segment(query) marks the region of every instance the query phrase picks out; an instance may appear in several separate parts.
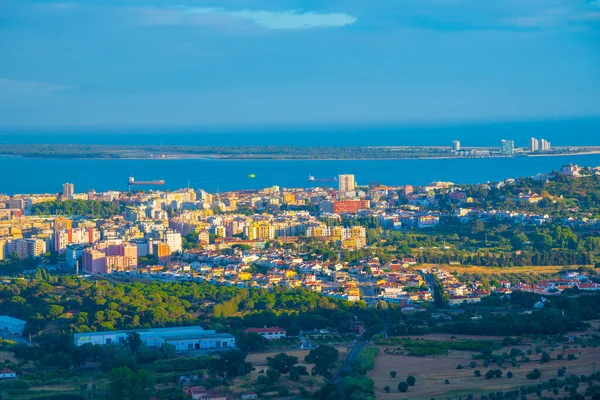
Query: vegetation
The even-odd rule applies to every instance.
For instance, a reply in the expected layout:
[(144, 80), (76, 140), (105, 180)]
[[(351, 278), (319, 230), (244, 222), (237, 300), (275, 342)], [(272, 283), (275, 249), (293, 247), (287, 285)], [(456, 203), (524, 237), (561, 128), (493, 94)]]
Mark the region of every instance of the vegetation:
[(67, 216), (78, 215), (84, 215), (99, 218), (108, 218), (118, 214), (122, 211), (122, 207), (120, 203), (116, 202), (93, 200), (66, 200), (64, 201), (50, 201), (34, 204), (31, 211), (33, 215), (63, 215)]

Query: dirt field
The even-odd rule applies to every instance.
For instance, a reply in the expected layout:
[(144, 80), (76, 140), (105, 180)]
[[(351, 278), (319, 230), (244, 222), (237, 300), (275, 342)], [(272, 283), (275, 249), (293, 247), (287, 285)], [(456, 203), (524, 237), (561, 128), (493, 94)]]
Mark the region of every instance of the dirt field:
[[(448, 356), (423, 358), (394, 355), (386, 355), (383, 351), (386, 346), (382, 346), (374, 369), (367, 374), (374, 380), (377, 399), (396, 400), (403, 398), (410, 399), (446, 399), (463, 397), (470, 393), (479, 394), (495, 391), (517, 389), (521, 386), (534, 384), (539, 381), (527, 380), (525, 376), (530, 371), (536, 368), (542, 372), (542, 380), (547, 380), (557, 375), (557, 370), (563, 366), (567, 366), (567, 374), (588, 374), (592, 372), (593, 362), (600, 359), (600, 348), (572, 349), (566, 350), (566, 354), (574, 354), (579, 358), (573, 361), (557, 360), (544, 364), (534, 361), (540, 357), (533, 354), (531, 363), (522, 363), (520, 368), (514, 368), (506, 363), (502, 378), (488, 380), (483, 377), (475, 377), (473, 371), (478, 368), (483, 375), (489, 369), (498, 369), (497, 364), (492, 364), (487, 368), (483, 367), (481, 359), (476, 361), (478, 365), (474, 369), (468, 368), (472, 352), (451, 351)], [(397, 387), (399, 382), (406, 379), (410, 375), (416, 376), (417, 384), (406, 393), (398, 392)], [(507, 371), (512, 371), (514, 375), (513, 379), (506, 378)], [(391, 378), (390, 373), (394, 369), (397, 373), (397, 378)], [(391, 392), (387, 395), (384, 390), (384, 386), (390, 386)], [(466, 367), (460, 370), (455, 369), (458, 363)], [(560, 352), (549, 352), (553, 359)], [(450, 381), (449, 385), (444, 384), (446, 379)]]

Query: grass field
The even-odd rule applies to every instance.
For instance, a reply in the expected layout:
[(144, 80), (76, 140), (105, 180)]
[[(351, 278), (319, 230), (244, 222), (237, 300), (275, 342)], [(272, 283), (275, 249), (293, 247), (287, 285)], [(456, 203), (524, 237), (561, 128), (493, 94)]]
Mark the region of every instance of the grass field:
[[(548, 363), (540, 364), (540, 354), (529, 356), (532, 362), (520, 364), (520, 368), (512, 367), (508, 362), (501, 368), (496, 364), (491, 364), (485, 369), (482, 360), (476, 360), (477, 366), (473, 369), (468, 366), (471, 361), (473, 352), (457, 351), (450, 351), (447, 356), (412, 357), (404, 355), (389, 355), (384, 353), (385, 346), (380, 346), (381, 350), (376, 361), (376, 366), (368, 375), (374, 380), (377, 399), (390, 400), (405, 399), (453, 399), (470, 394), (478, 395), (495, 391), (504, 391), (518, 389), (522, 386), (535, 384), (540, 382), (526, 379), (526, 374), (537, 367), (542, 373), (542, 381), (557, 376), (557, 370), (563, 366), (567, 367), (567, 374), (588, 374), (592, 372), (594, 362), (600, 359), (600, 348), (571, 348), (566, 350), (565, 354), (576, 354), (577, 360), (556, 360), (557, 354), (563, 351), (561, 346), (556, 346), (555, 351), (550, 351), (551, 346), (534, 342), (524, 346), (518, 346), (524, 350), (541, 345), (542, 349), (550, 354), (553, 360)], [(406, 393), (400, 393), (397, 389), (398, 383), (410, 375), (415, 376), (418, 383)], [(484, 374), (490, 369), (502, 369), (503, 377), (494, 379), (485, 379)], [(444, 334), (426, 337), (429, 339), (444, 340)], [(476, 377), (473, 372), (477, 369), (481, 370), (482, 377)], [(395, 379), (390, 376), (392, 369), (398, 373)], [(514, 345), (496, 352), (508, 352)], [(514, 374), (513, 378), (506, 378), (508, 370)], [(385, 393), (385, 386), (391, 387), (391, 393)], [(455, 369), (459, 364), (464, 366), (464, 369)], [(471, 337), (475, 339), (484, 339), (487, 337)], [(447, 378), (451, 384), (444, 384)]]

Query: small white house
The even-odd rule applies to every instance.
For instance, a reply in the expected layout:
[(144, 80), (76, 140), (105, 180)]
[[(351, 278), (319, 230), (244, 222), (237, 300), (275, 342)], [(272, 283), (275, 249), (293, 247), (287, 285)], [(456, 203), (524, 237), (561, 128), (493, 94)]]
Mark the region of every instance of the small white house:
[(26, 322), (22, 320), (8, 316), (0, 316), (0, 335), (22, 335), (23, 333)]
[(16, 379), (16, 372), (8, 368), (3, 368), (5, 369), (0, 370), (0, 379)]
[(243, 400), (254, 400), (258, 398), (257, 394), (253, 392), (242, 393), (241, 398)]

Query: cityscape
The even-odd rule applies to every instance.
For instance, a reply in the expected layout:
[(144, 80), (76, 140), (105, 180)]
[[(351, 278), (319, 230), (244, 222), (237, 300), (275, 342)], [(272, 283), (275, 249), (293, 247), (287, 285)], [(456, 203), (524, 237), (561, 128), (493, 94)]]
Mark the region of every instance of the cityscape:
[[(600, 168), (565, 164), (556, 172), (479, 185), (437, 181), (425, 186), (360, 185), (352, 174), (343, 174), (312, 188), (269, 188), (212, 193), (199, 189), (161, 190), (162, 181), (141, 181), (128, 177), (128, 191), (79, 192), (73, 183), (64, 183), (57, 194), (19, 194), (0, 198), (0, 262), (5, 274), (19, 276), (35, 288), (43, 284), (48, 294), (26, 306), (16, 307), (12, 278), (7, 278), (2, 293), (0, 331), (4, 332), (4, 351), (15, 351), (15, 356), (29, 348), (72, 353), (81, 367), (89, 368), (89, 351), (119, 351), (135, 342), (164, 359), (220, 360), (226, 364), (216, 368), (232, 368), (247, 357), (244, 369), (228, 372), (221, 379), (234, 379), (225, 386), (196, 375), (177, 374), (177, 382), (159, 385), (147, 383), (145, 393), (174, 398), (178, 396), (206, 399), (253, 398), (283, 385), (275, 374), (291, 373), (286, 393), (323, 398), (330, 391), (349, 384), (345, 378), (336, 384), (335, 368), (360, 368), (362, 362), (391, 366), (389, 371), (376, 375), (364, 370), (379, 396), (392, 399), (398, 391), (427, 396), (440, 392), (448, 380), (429, 377), (427, 386), (390, 386), (402, 364), (395, 366), (398, 357), (433, 356), (432, 363), (451, 349), (486, 352), (485, 346), (505, 346), (510, 335), (522, 350), (538, 342), (543, 363), (575, 354), (522, 335), (534, 328), (519, 327), (519, 318), (556, 318), (554, 307), (560, 307), (562, 296), (594, 302), (589, 315), (600, 319), (600, 283), (594, 267), (600, 265), (600, 202), (599, 190)], [(534, 334), (569, 335), (569, 342), (595, 344), (598, 334), (587, 334), (590, 325), (563, 315), (564, 321)], [(143, 311), (131, 320), (125, 300), (108, 300), (121, 291), (139, 290), (141, 285), (160, 291), (161, 301), (136, 306)], [(313, 298), (318, 307), (300, 306), (303, 312), (322, 314), (326, 309), (362, 315), (334, 323), (334, 319), (305, 320), (293, 311), (298, 305), (281, 304), (283, 297)], [(310, 375), (325, 377), (324, 386), (315, 386), (313, 395), (296, 384), (316, 379), (301, 376), (321, 352), (330, 352), (331, 364), (314, 366)], [(523, 383), (541, 371), (525, 352), (497, 364), (521, 365)], [(453, 378), (465, 393), (488, 381), (473, 382), (473, 372), (480, 362), (471, 360), (469, 369)], [(185, 290), (216, 291), (221, 294), (201, 295), (207, 303), (171, 298), (174, 284)], [(3, 375), (24, 387), (26, 369), (8, 360)], [(499, 308), (516, 317), (515, 326), (496, 331), (493, 310)], [(72, 343), (72, 350), (49, 350), (47, 339), (59, 334)], [(463, 335), (475, 333), (492, 341), (473, 340), (468, 335), (454, 346), (443, 334)], [(70, 298), (84, 288), (96, 302), (90, 306)], [(594, 351), (580, 358), (575, 370), (585, 372)], [(102, 386), (83, 384), (90, 394), (102, 396)], [(83, 370), (64, 382), (86, 382)], [(46, 317), (32, 313), (41, 300)], [(403, 337), (422, 336), (426, 338), (418, 345)], [(280, 367), (268, 353), (294, 367)], [(242, 327), (232, 323), (237, 316), (244, 316)], [(209, 361), (209, 373), (221, 374)], [(512, 142), (504, 141), (503, 148), (513, 150)], [(504, 374), (503, 369), (490, 369), (491, 374)], [(243, 384), (256, 373), (256, 383)], [(269, 368), (265, 377), (258, 368)], [(200, 363), (189, 370), (204, 369)], [(168, 348), (173, 355), (160, 355)], [(571, 195), (566, 187), (577, 187)]]
[(327, 0), (118, 0), (112, 1), (0, 0), (0, 400), (600, 400), (600, 139), (600, 0)]

